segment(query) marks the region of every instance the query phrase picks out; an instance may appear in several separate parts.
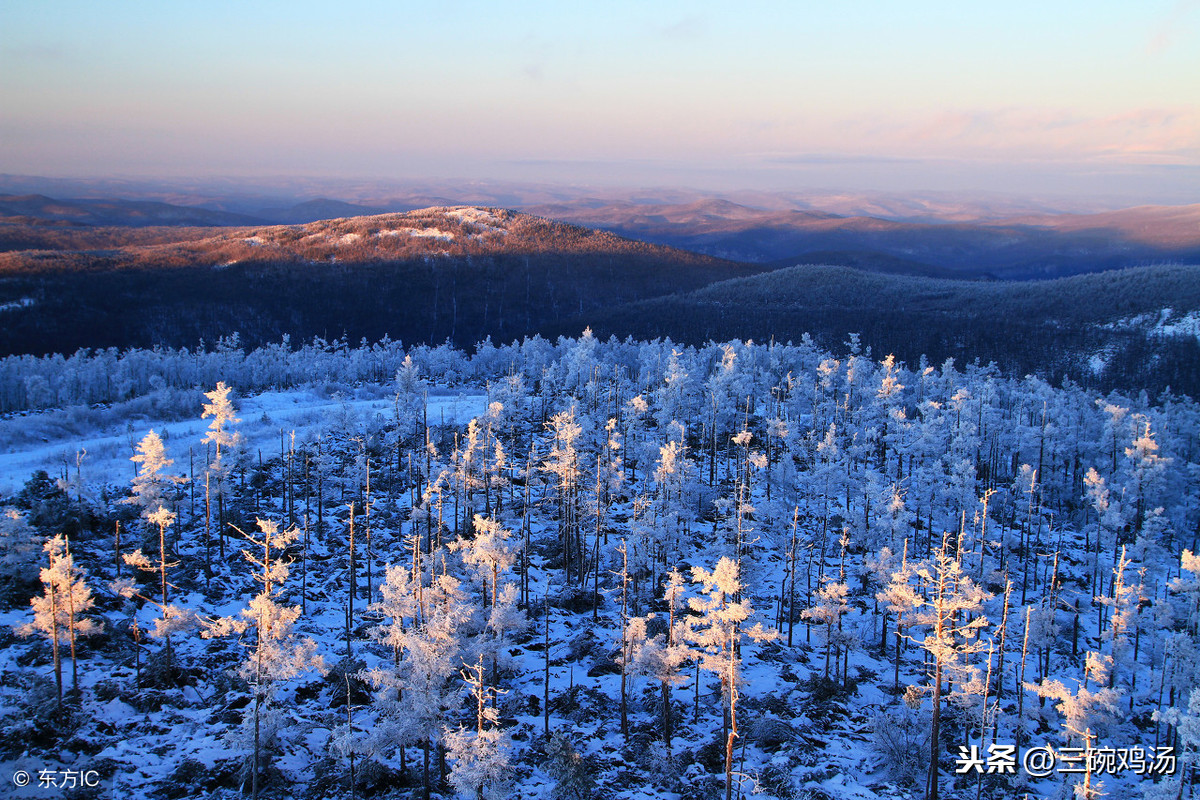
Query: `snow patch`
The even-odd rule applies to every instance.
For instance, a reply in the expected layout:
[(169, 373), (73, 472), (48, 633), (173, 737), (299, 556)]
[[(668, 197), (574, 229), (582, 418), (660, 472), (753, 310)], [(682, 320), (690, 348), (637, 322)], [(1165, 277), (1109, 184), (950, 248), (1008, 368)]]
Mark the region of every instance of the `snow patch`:
[(1108, 330), (1143, 330), (1150, 336), (1159, 338), (1174, 337), (1195, 337), (1200, 340), (1200, 310), (1192, 310), (1177, 314), (1173, 308), (1166, 307), (1156, 312), (1148, 312), (1124, 318), (1100, 326)]
[(424, 238), (430, 238), (439, 239), (445, 241), (452, 241), (455, 235), (451, 232), (446, 232), (436, 228), (425, 228), (423, 229), (413, 229), (409, 235), (413, 237)]
[(499, 219), (492, 212), (476, 207), (462, 207), (452, 209), (446, 212), (447, 216), (454, 217), (463, 221), (493, 225), (499, 223)]
[(4, 303), (0, 303), (0, 312), (33, 306), (35, 303), (34, 299), (29, 297), (23, 297), (17, 300)]
[[(1156, 326), (1156, 330), (1163, 336), (1190, 336), (1200, 338), (1200, 310), (1193, 310), (1173, 319), (1162, 316)], [(1170, 308), (1164, 311), (1171, 312)]]
[(377, 237), (407, 237), (439, 239), (445, 241), (451, 241), (455, 238), (453, 232), (446, 232), (436, 228), (423, 228), (401, 227), (402, 228), (388, 229), (381, 230), (374, 234)]
[[(124, 424), (115, 424), (107, 430), (93, 429), (83, 434), (45, 421), (59, 418), (53, 410), (21, 416), (18, 426), (32, 428), (46, 423), (44, 441), (33, 443), (0, 427), (0, 497), (16, 494), (35, 470), (44, 469), (57, 475), (64, 470), (73, 478), (77, 455), (82, 454), (81, 474), (85, 483), (98, 494), (105, 485), (127, 482), (132, 468), (130, 457), (134, 454), (129, 432)], [(279, 430), (304, 429), (337, 412), (363, 417), (386, 416), (392, 412), (392, 399), (327, 398), (310, 389), (295, 389), (234, 398), (242, 422), (236, 427), (243, 434), (247, 451), (278, 449)], [(153, 428), (163, 435), (175, 463), (173, 473), (186, 473), (188, 446), (201, 453), (209, 421), (198, 416), (202, 399), (197, 400), (197, 417), (183, 421), (142, 418), (130, 423), (137, 439)], [(429, 396), (428, 419), (461, 424), (486, 412), (487, 396), (480, 395)]]
[(483, 209), (472, 207), (453, 208), (445, 212), (445, 216), (457, 219), (461, 222), (468, 223), (475, 227), (479, 233), (498, 233), (505, 236), (508, 232), (503, 226), (503, 222), (493, 213)]

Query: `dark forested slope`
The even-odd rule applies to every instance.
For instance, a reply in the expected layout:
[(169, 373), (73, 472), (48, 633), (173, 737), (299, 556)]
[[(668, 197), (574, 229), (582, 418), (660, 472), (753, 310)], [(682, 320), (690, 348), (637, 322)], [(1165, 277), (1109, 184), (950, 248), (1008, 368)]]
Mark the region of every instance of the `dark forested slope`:
[(634, 241), (606, 233), (501, 210), (462, 207), (333, 220), (305, 225), (228, 229), (189, 240), (92, 249), (0, 253), (0, 353), (69, 352), (81, 347), (191, 345), (239, 331), (249, 344), (293, 337), (399, 338), (407, 342), (440, 342), (448, 338), (467, 346), (487, 336), (507, 341), (599, 308), (697, 287), (764, 269)]
[(1168, 331), (1157, 323), (1177, 321), (1200, 308), (1200, 267), (1179, 265), (1138, 268), (1034, 282), (970, 282), (881, 274), (837, 266), (802, 265), (710, 285), (696, 291), (638, 302), (576, 320), (574, 327), (589, 323), (598, 335), (668, 336), (691, 343), (732, 338), (797, 340), (806, 332), (829, 345), (837, 345), (854, 331), (879, 354), (892, 353), (913, 363), (924, 354), (936, 362), (948, 357), (994, 361), (1012, 373), (1036, 372), (1057, 380), (1065, 375), (1088, 384), (1134, 386), (1155, 391), (1167, 386), (1195, 395), (1200, 388), (1200, 346), (1195, 335)]

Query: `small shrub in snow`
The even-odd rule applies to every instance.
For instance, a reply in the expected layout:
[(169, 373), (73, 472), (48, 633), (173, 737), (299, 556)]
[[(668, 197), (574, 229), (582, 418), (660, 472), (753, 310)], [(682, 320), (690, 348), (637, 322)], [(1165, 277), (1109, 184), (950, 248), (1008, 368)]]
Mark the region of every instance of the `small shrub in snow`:
[(645, 764), (644, 768), (655, 786), (662, 789), (673, 790), (677, 787), (681, 771), (681, 765), (679, 759), (674, 756), (669, 748), (661, 741), (657, 741), (650, 744), (646, 751)]
[(782, 800), (792, 800), (797, 797), (797, 790), (791, 776), (791, 772), (786, 764), (777, 763), (773, 761), (764, 766), (756, 778), (756, 790)]
[(22, 704), (0, 718), (0, 758), (12, 758), (32, 749), (51, 748), (68, 736), (78, 725), (78, 716), (71, 706), (59, 706), (54, 683), (42, 676), (21, 672), (5, 680), (13, 680), (21, 694)]
[(890, 775), (895, 779), (911, 786), (916, 786), (923, 780), (928, 768), (929, 748), (929, 721), (907, 705), (901, 705), (898, 709), (883, 711), (875, 715), (873, 727), (873, 744)]
[(771, 751), (776, 750), (790, 742), (795, 738), (795, 732), (790, 724), (775, 717), (767, 716), (759, 719), (750, 726), (749, 738), (765, 750)]

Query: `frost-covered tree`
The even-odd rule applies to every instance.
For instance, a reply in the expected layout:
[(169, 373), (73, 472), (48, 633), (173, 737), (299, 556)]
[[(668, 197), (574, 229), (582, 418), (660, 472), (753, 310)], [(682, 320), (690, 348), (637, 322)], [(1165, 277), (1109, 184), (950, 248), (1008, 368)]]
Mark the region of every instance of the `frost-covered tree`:
[(726, 800), (732, 798), (733, 762), (734, 741), (738, 738), (737, 715), (741, 661), (740, 650), (745, 637), (761, 642), (777, 638), (778, 634), (774, 629), (764, 629), (761, 622), (746, 630), (742, 625), (755, 613), (749, 599), (734, 600), (741, 594), (742, 587), (736, 562), (727, 557), (722, 557), (711, 572), (701, 567), (692, 567), (693, 583), (701, 586), (701, 596), (689, 598), (689, 608), (702, 615), (692, 629), (693, 640), (702, 654), (701, 663), (704, 668), (719, 675), (727, 701), (726, 762)]
[(1134, 504), (1133, 523), (1135, 532), (1140, 533), (1146, 517), (1146, 513), (1154, 507), (1155, 490), (1172, 458), (1159, 455), (1159, 445), (1152, 432), (1149, 418), (1143, 414), (1137, 414), (1132, 418), (1138, 435), (1124, 451), (1129, 463), (1130, 483), (1126, 494), (1132, 496), (1126, 501)]
[(930, 559), (915, 565), (910, 572), (897, 572), (893, 582), (905, 583), (915, 579), (926, 588), (924, 593), (911, 599), (915, 607), (910, 613), (908, 637), (928, 652), (931, 658), (930, 680), (932, 699), (930, 762), (926, 790), (926, 800), (938, 800), (938, 763), (941, 752), (940, 721), (945, 673), (949, 670), (963, 670), (970, 655), (987, 648), (977, 635), (989, 624), (987, 618), (981, 613), (984, 601), (992, 597), (964, 573), (960, 562), (949, 548), (949, 537), (946, 533), (939, 549)]
[(894, 689), (899, 689), (899, 676), (901, 656), (901, 649), (905, 640), (906, 618), (911, 623), (912, 615), (923, 602), (924, 598), (918, 587), (914, 585), (914, 569), (917, 563), (909, 561), (907, 553), (907, 543), (906, 539), (900, 563), (896, 569), (891, 572), (888, 584), (876, 594), (877, 601), (885, 605), (886, 610), (895, 616)]
[(158, 573), (160, 587), (159, 602), (137, 593), (133, 579), (122, 579), (113, 583), (112, 587), (114, 592), (126, 598), (137, 597), (156, 606), (160, 612), (160, 617), (155, 620), (153, 636), (163, 639), (166, 665), (169, 674), (172, 663), (171, 634), (189, 630), (194, 621), (192, 613), (170, 603), (169, 589), (173, 587), (167, 576), (167, 570), (178, 566), (179, 562), (169, 560), (166, 543), (166, 530), (175, 520), (175, 514), (161, 506), (147, 517), (149, 523), (158, 527), (159, 541), (157, 560), (152, 560), (139, 549), (123, 555), (124, 563), (145, 573)]
[(1101, 605), (1110, 609), (1109, 624), (1104, 637), (1111, 642), (1111, 668), (1108, 672), (1109, 688), (1115, 687), (1119, 672), (1123, 670), (1129, 657), (1130, 639), (1137, 622), (1138, 605), (1141, 588), (1129, 580), (1128, 570), (1130, 562), (1126, 555), (1126, 548), (1122, 545), (1121, 552), (1113, 571), (1112, 595), (1096, 598)]
[[(1089, 688), (1089, 681), (1101, 685), (1109, 682), (1107, 673), (1112, 659), (1090, 651), (1085, 662), (1084, 681), (1077, 681), (1073, 691), (1060, 680), (1044, 678), (1037, 686), (1029, 686), (1041, 696), (1058, 701), (1055, 707), (1062, 718), (1063, 736), (1069, 745), (1091, 749), (1101, 729), (1117, 711), (1118, 692), (1110, 688), (1100, 688), (1094, 691)], [(1099, 796), (1099, 787), (1092, 785), (1092, 759), (1088, 760), (1081, 783), (1076, 787), (1076, 795), (1083, 800), (1092, 800)]]
[(1178, 735), (1177, 761), (1175, 773), (1161, 782), (1155, 787), (1146, 792), (1146, 796), (1152, 800), (1178, 800), (1183, 797), (1185, 783), (1192, 780), (1194, 769), (1200, 759), (1200, 689), (1192, 689), (1189, 694), (1186, 708), (1173, 707), (1163, 711), (1155, 711), (1153, 717), (1155, 721), (1162, 721), (1173, 727)]
[(127, 502), (137, 505), (146, 518), (170, 502), (168, 490), (186, 479), (163, 473), (175, 463), (168, 456), (162, 438), (152, 429), (138, 444), (136, 454), (129, 459), (140, 465), (137, 476), (131, 481), (131, 490), (133, 495)]
[[(214, 445), (215, 455), (208, 463), (206, 471), (206, 493), (217, 501), (218, 538), (222, 559), (224, 558), (225, 538), (225, 505), (231, 468), (225, 461), (231, 450), (238, 448), (242, 442), (241, 433), (232, 429), (240, 420), (237, 416), (230, 396), (231, 388), (221, 381), (214, 390), (204, 394), (211, 401), (203, 406), (202, 419), (213, 418), (202, 443)], [(206, 520), (211, 518), (210, 502), (206, 499)]]
[[(431, 789), (430, 754), (444, 743), (446, 714), (458, 701), (458, 690), (452, 683), (467, 647), (466, 636), (476, 628), (475, 614), (458, 580), (444, 573), (436, 575), (431, 585), (424, 588), (416, 618), (411, 625), (389, 628), (389, 641), (395, 648), (394, 667), (373, 669), (368, 676), (380, 690), (381, 734), (388, 738), (388, 748), (419, 744), (423, 751), (423, 785), (427, 793)], [(389, 579), (381, 593), (386, 597), (394, 590), (403, 595), (407, 577), (391, 584), (400, 574), (389, 570)], [(389, 613), (403, 615), (412, 611), (409, 601), (400, 599)]]
[(512, 744), (510, 735), (498, 725), (499, 713), (491, 699), (500, 691), (488, 686), (483, 676), (484, 668), (481, 654), (476, 665), (461, 670), (463, 679), (470, 688), (476, 707), (476, 726), (474, 732), (460, 727), (446, 733), (446, 744), (451, 765), (450, 782), (461, 795), (482, 799), (485, 795), (492, 800), (499, 800), (508, 796)]
[(274, 599), (289, 575), (288, 564), (283, 558), (284, 549), (300, 535), (295, 528), (280, 532), (278, 522), (259, 518), (259, 535), (243, 533), (251, 548), (242, 551), (245, 558), (255, 569), (253, 576), (262, 589), (237, 616), (210, 620), (203, 634), (206, 638), (237, 635), (248, 653), (238, 672), (250, 685), (255, 697), (251, 712), (253, 724), (252, 797), (258, 798), (262, 747), (262, 723), (265, 706), (271, 702), (278, 684), (313, 670), (325, 672), (324, 660), (317, 652), (317, 643), (311, 639), (299, 639), (292, 629), (301, 612), (301, 606), (282, 606)]
[(1189, 633), (1194, 637), (1200, 636), (1200, 556), (1195, 555), (1190, 549), (1184, 549), (1180, 559), (1179, 576), (1171, 580), (1169, 587), (1171, 591), (1181, 597), (1183, 604), (1183, 620)]
[(69, 644), (72, 666), (72, 690), (78, 699), (77, 637), (92, 635), (99, 632), (100, 628), (92, 619), (82, 616), (94, 607), (91, 590), (84, 580), (86, 574), (83, 569), (75, 566), (68, 541), (61, 533), (47, 541), (44, 546), (50, 565), (42, 569), (40, 574), (45, 593), (40, 597), (32, 598), (30, 602), (34, 613), (34, 620), (16, 628), (17, 635), (28, 636), (37, 633), (44, 635), (51, 643), (58, 704), (62, 704), (63, 688), (61, 661), (61, 643), (64, 636)]
[(576, 561), (582, 567), (582, 555), (579, 551), (579, 487), (582, 472), (576, 443), (582, 432), (582, 427), (576, 420), (576, 410), (573, 406), (567, 410), (554, 415), (547, 424), (547, 428), (553, 432), (553, 443), (542, 468), (555, 476), (559, 509), (558, 516), (566, 584), (571, 585), (573, 573), (572, 568)]
[(3, 507), (0, 511), (0, 594), (6, 603), (26, 603), (32, 592), (36, 590), (38, 572), (37, 564), (44, 540), (28, 523), (27, 516), (15, 508)]
[(587, 761), (562, 732), (556, 731), (550, 735), (546, 748), (547, 770), (555, 782), (555, 797), (561, 800), (591, 800), (595, 791), (595, 781), (592, 775)]
[(850, 588), (844, 583), (828, 580), (817, 592), (815, 605), (802, 611), (801, 615), (804, 619), (822, 626), (822, 638), (825, 644), (824, 679), (830, 680), (830, 665), (831, 653), (838, 642), (842, 616), (850, 609), (846, 598)]
[(509, 582), (504, 584), (499, 594), (493, 601), (488, 610), (486, 625), (486, 635), (479, 643), (480, 652), (490, 656), (492, 663), (492, 686), (497, 685), (499, 668), (503, 664), (507, 667), (513, 663), (508, 654), (511, 647), (511, 636), (525, 627), (527, 623), (526, 615), (518, 606), (519, 588), (515, 582)]
[(475, 538), (460, 540), (457, 545), (464, 563), (474, 571), (481, 584), (482, 594), (486, 603), (489, 599), (492, 605), (496, 604), (499, 592), (500, 575), (510, 569), (516, 561), (517, 549), (516, 543), (511, 540), (512, 532), (504, 527), (495, 519), (476, 514), (474, 518)]

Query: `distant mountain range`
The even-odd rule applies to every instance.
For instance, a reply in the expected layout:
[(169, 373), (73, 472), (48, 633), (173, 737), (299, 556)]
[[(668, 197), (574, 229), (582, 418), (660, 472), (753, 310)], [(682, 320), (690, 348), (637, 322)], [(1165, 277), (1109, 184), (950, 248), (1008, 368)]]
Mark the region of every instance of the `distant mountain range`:
[(0, 195), (0, 218), (34, 224), (41, 222), (54, 222), (85, 226), (187, 226), (194, 227), (262, 224), (262, 219), (246, 215), (151, 201), (82, 199), (58, 200), (43, 195), (32, 194), (28, 195)]
[[(769, 207), (755, 206), (712, 197), (684, 202), (653, 203), (651, 198), (623, 199), (583, 196), (521, 207), (527, 213), (609, 231), (625, 237), (734, 261), (782, 266), (804, 263), (837, 264), (888, 273), (981, 280), (1030, 280), (1158, 263), (1200, 263), (1200, 205), (1143, 207), (1084, 214), (1025, 212), (1008, 216), (970, 218), (983, 209), (952, 203), (903, 205), (876, 200), (851, 204), (847, 198), (829, 200), (836, 205), (924, 214), (906, 218), (837, 213), (813, 208), (779, 208), (781, 198), (757, 197)], [(288, 206), (261, 206), (237, 212), (153, 201), (111, 200), (56, 200), (43, 195), (0, 195), (0, 249), (86, 249), (88, 240), (68, 233), (73, 228), (122, 228), (122, 232), (97, 233), (93, 246), (107, 247), (193, 238), (167, 232), (131, 234), (128, 228), (241, 226), (309, 223), (321, 220), (408, 211), (432, 205), (455, 205), (442, 197), (414, 194), (369, 205), (325, 198), (312, 199)], [(537, 194), (512, 199), (537, 199)]]
[[(378, 208), (325, 200), (263, 209), (288, 224), (247, 223), (237, 214), (145, 201), (57, 201), (44, 196), (0, 196), (0, 354), (70, 352), (80, 347), (191, 346), (239, 331), (247, 345), (293, 338), (397, 338), (409, 343), (453, 341), (466, 347), (489, 336), (502, 341), (529, 335), (575, 335), (589, 325), (600, 335), (665, 336), (694, 343), (713, 338), (797, 339), (805, 332), (836, 348), (854, 331), (880, 355), (993, 360), (1007, 369), (1098, 385), (1200, 392), (1200, 271), (1180, 263), (1200, 264), (1200, 206), (1150, 207), (1077, 215), (1030, 213), (1019, 217), (934, 224), (809, 210), (764, 209), (720, 199), (677, 203), (602, 202), (598, 199), (538, 205), (541, 216), (493, 207), (445, 206), (395, 213), (357, 215)], [(548, 218), (566, 215), (589, 221), (589, 228)], [(337, 217), (305, 223), (313, 215)]]
[(194, 227), (262, 225), (272, 223), (295, 224), (334, 218), (382, 214), (389, 210), (322, 198), (303, 202), (286, 208), (272, 207), (257, 209), (253, 214), (239, 213), (151, 201), (76, 199), (58, 200), (42, 195), (0, 195), (0, 219), (9, 222), (19, 221), (31, 224), (42, 222), (55, 222), (98, 227), (111, 226), (147, 227), (152, 226), (183, 226)]
[(622, 235), (738, 261), (786, 264), (811, 263), (841, 264), (878, 271), (972, 279), (1028, 280), (1163, 262), (1200, 262), (1200, 205), (1177, 207), (1145, 207), (1093, 214), (1043, 214), (965, 222), (916, 222), (806, 210), (762, 210), (717, 199), (679, 205), (618, 203), (599, 206), (563, 204), (535, 207), (530, 212), (616, 232)]

